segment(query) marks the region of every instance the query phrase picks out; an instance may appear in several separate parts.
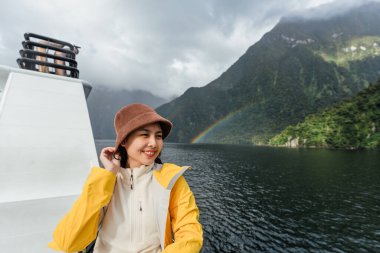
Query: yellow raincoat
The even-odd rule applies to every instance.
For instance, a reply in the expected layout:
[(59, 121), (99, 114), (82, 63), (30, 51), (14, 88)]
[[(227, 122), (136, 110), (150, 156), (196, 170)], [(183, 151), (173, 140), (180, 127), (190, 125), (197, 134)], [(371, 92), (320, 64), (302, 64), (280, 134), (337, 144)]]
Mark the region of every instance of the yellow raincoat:
[[(160, 236), (161, 247), (164, 253), (179, 252), (200, 252), (203, 242), (203, 233), (201, 224), (199, 222), (199, 211), (196, 205), (194, 196), (187, 183), (182, 175), (189, 167), (180, 167), (173, 164), (166, 163), (162, 165), (155, 163), (152, 184), (154, 196), (154, 203), (158, 224), (157, 224)], [(116, 180), (116, 174), (99, 167), (94, 167), (91, 172), (86, 181), (79, 199), (75, 202), (72, 208), (58, 224), (53, 234), (53, 241), (49, 243), (49, 247), (58, 251), (69, 252), (77, 252), (82, 250), (96, 238), (102, 210), (111, 200)]]

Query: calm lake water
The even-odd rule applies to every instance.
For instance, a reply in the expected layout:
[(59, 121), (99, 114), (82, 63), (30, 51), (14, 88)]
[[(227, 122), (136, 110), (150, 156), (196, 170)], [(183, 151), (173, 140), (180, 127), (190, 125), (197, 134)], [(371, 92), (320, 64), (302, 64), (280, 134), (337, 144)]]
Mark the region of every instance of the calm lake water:
[[(179, 144), (166, 143), (162, 158), (163, 162), (171, 162), (180, 165), (191, 165), (193, 169), (185, 173), (185, 177), (194, 193), (200, 212), (200, 218), (204, 231), (204, 246), (201, 252), (380, 252), (380, 151), (355, 151), (275, 148), (233, 145)], [(113, 146), (113, 141), (99, 140), (97, 144), (98, 153), (102, 146)]]

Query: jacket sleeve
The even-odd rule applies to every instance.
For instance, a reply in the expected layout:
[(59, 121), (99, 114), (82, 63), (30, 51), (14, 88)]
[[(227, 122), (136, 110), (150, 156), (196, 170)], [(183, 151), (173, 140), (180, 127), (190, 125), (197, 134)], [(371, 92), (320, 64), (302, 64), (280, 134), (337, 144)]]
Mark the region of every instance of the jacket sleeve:
[(81, 194), (71, 209), (58, 224), (53, 234), (53, 241), (47, 245), (51, 248), (60, 251), (71, 253), (82, 250), (96, 238), (99, 221), (102, 208), (106, 206), (111, 200), (116, 180), (116, 176), (111, 172), (98, 167), (94, 167), (88, 177), (86, 181)]
[(172, 226), (172, 230), (174, 234), (174, 242), (170, 244), (164, 249), (163, 253), (179, 252), (184, 253), (193, 253), (200, 252), (203, 244), (203, 233), (201, 224), (199, 222), (199, 210), (196, 205), (195, 198), (183, 176), (181, 176), (175, 184), (171, 192), (169, 208)]

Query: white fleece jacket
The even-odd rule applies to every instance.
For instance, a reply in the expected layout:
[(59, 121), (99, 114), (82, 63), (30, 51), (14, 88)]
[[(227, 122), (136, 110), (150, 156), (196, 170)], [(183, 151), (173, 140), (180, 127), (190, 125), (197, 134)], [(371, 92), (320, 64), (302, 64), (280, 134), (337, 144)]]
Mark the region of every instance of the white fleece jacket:
[(148, 166), (142, 165), (141, 167), (130, 169), (131, 168), (123, 169), (117, 174), (117, 179), (114, 193), (107, 210), (94, 249), (94, 253), (157, 253), (162, 251), (160, 244), (159, 234), (153, 204), (151, 185), (153, 174), (153, 164)]

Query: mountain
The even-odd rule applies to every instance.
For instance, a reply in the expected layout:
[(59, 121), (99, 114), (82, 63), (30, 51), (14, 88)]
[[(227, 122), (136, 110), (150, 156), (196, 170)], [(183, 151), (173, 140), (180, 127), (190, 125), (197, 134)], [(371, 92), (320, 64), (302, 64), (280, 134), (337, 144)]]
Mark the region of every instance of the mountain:
[(149, 92), (145, 91), (137, 90), (115, 89), (107, 88), (103, 86), (94, 86), (87, 100), (89, 113), (94, 136), (95, 139), (115, 139), (114, 120), (114, 114), (122, 107), (131, 103), (144, 103), (154, 108), (168, 101), (166, 100), (155, 96)]
[(380, 13), (380, 3), (370, 3), (328, 19), (315, 20), (306, 20), (302, 18), (284, 18), (269, 32), (247, 50), (231, 67), (215, 80), (203, 87), (197, 88), (190, 88), (181, 96), (157, 108), (158, 112), (172, 120), (175, 126), (167, 141), (176, 142), (241, 143), (263, 144), (286, 127), (302, 120), (308, 115), (322, 110), (328, 106), (356, 94), (378, 79), (380, 72)]
[(348, 100), (341, 102), (334, 106), (320, 113), (307, 116), (305, 120), (293, 126), (288, 127), (270, 140), (270, 145), (277, 145), (293, 147), (318, 147), (341, 148), (353, 149), (368, 148), (380, 148), (380, 81), (375, 85), (371, 85), (366, 89), (360, 92), (354, 97)]

